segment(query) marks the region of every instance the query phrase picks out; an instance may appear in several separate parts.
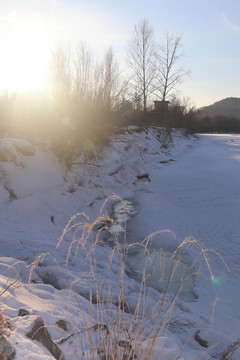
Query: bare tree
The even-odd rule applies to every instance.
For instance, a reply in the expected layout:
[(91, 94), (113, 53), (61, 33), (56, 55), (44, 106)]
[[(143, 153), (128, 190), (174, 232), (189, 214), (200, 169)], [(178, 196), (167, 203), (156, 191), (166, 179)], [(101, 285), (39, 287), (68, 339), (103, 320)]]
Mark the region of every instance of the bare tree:
[(100, 83), (99, 94), (102, 103), (105, 108), (109, 110), (113, 109), (116, 103), (121, 92), (120, 89), (121, 87), (120, 82), (121, 82), (120, 78), (120, 74), (119, 67), (114, 55), (113, 48), (109, 47), (105, 53), (99, 69), (100, 73)]
[(82, 42), (77, 44), (76, 50), (73, 54), (73, 69), (74, 77), (73, 86), (74, 100), (81, 106), (83, 105), (88, 106), (93, 103), (94, 99), (95, 85), (95, 77), (94, 71), (96, 63), (94, 56), (92, 52), (85, 43)]
[(69, 44), (60, 44), (55, 50), (52, 54), (52, 59), (50, 69), (50, 82), (51, 92), (53, 97), (55, 101), (66, 104), (71, 101), (72, 91), (72, 80), (73, 80), (71, 68), (71, 55), (70, 48)]
[(178, 85), (181, 84), (185, 76), (189, 74), (189, 70), (185, 70), (183, 67), (179, 67), (178, 64), (183, 55), (181, 51), (182, 46), (181, 41), (181, 37), (174, 36), (173, 34), (166, 33), (164, 36), (164, 42), (158, 47), (158, 51), (156, 54), (156, 60), (157, 74), (155, 86), (156, 86), (156, 94), (163, 102), (167, 100), (173, 93)]
[(52, 65), (50, 75), (52, 95), (56, 106), (57, 112), (61, 114), (57, 117), (71, 117), (71, 128), (83, 127), (90, 118), (93, 124), (99, 117), (104, 121), (111, 117), (111, 111), (116, 109), (116, 105), (122, 101), (123, 84), (117, 62), (112, 47), (107, 50), (102, 59), (97, 59), (85, 43), (81, 42), (73, 47), (62, 45), (57, 48), (53, 54), (52, 59)]
[(152, 91), (152, 86), (155, 75), (156, 68), (155, 67), (155, 59), (156, 47), (154, 39), (154, 33), (152, 27), (147, 19), (143, 18), (134, 27), (131, 38), (128, 45), (128, 63), (130, 67), (132, 74), (131, 81), (133, 89), (135, 94), (137, 93), (139, 98), (142, 100), (144, 115), (144, 120), (146, 119), (147, 105), (148, 96)]

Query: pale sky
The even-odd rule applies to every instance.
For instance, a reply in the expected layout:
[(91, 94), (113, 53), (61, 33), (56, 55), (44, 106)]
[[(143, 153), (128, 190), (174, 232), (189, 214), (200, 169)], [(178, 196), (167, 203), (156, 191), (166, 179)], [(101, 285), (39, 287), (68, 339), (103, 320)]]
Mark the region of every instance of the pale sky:
[(41, 88), (47, 80), (48, 66), (51, 52), (59, 41), (85, 41), (94, 52), (100, 54), (111, 45), (120, 61), (124, 61), (127, 55), (126, 46), (134, 25), (142, 18), (147, 18), (154, 30), (158, 42), (164, 33), (169, 32), (177, 36), (182, 36), (185, 56), (182, 60), (181, 65), (191, 70), (191, 74), (181, 86), (179, 95), (191, 98), (192, 103), (197, 107), (207, 105), (227, 97), (240, 97), (240, 0), (173, 0), (169, 1), (155, 0), (12, 0), (0, 0), (0, 88), (27, 90), (34, 88)]

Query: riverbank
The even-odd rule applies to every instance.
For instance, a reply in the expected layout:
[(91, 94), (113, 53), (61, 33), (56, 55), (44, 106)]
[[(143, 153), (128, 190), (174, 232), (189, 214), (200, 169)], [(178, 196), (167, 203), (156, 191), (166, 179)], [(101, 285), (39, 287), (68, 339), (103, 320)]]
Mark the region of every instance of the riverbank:
[[(238, 331), (238, 310), (234, 301), (233, 292), (238, 296), (238, 289), (235, 285), (238, 279), (237, 253), (234, 249), (237, 244), (238, 233), (237, 212), (239, 215), (238, 186), (239, 164), (236, 157), (239, 146), (239, 136), (218, 137), (200, 136), (200, 140), (193, 138), (185, 139), (179, 131), (174, 134), (174, 141), (168, 150), (161, 147), (161, 140), (153, 129), (147, 133), (130, 131), (130, 133), (113, 137), (108, 148), (83, 164), (81, 158), (76, 159), (70, 172), (60, 164), (49, 150), (34, 146), (31, 156), (27, 157), (13, 146), (13, 141), (1, 145), (15, 148), (13, 160), (1, 164), (1, 173), (6, 185), (1, 187), (1, 234), (2, 256), (10, 256), (24, 261), (28, 264), (35, 260), (44, 250), (52, 255), (46, 256), (34, 270), (36, 284), (18, 283), (19, 287), (11, 292), (2, 304), (12, 322), (13, 332), (10, 338), (16, 346), (17, 358), (52, 358), (44, 348), (28, 342), (23, 330), (32, 323), (34, 316), (41, 316), (55, 341), (91, 326), (89, 302), (90, 295), (88, 262), (83, 253), (71, 257), (67, 269), (65, 265), (67, 252), (72, 240), (72, 232), (67, 233), (57, 250), (57, 241), (70, 217), (83, 211), (93, 221), (98, 217), (102, 204), (114, 192), (122, 198), (134, 199), (138, 214), (127, 221), (127, 238), (129, 242), (139, 241), (154, 231), (165, 229), (175, 231), (178, 244), (187, 236), (191, 235), (202, 241), (207, 248), (214, 248), (222, 254), (231, 265), (234, 276), (230, 276), (221, 262), (215, 258), (211, 259), (214, 277), (219, 280), (220, 286), (216, 286), (217, 294), (213, 289), (211, 280), (205, 269), (201, 270), (206, 278), (200, 277), (195, 289), (198, 300), (186, 303), (179, 299), (171, 317), (167, 342), (164, 343), (164, 359), (171, 359), (179, 354), (178, 358), (193, 359), (206, 350), (193, 338), (197, 331), (201, 330), (199, 336), (207, 341), (209, 347)], [(106, 277), (106, 256), (112, 253), (105, 247), (97, 246), (97, 271), (100, 282)], [(63, 349), (66, 359), (79, 359), (79, 338), (74, 337), (74, 347), (71, 336), (64, 344)], [(130, 300), (136, 298), (139, 291), (139, 284), (125, 275), (126, 285), (126, 297)], [(114, 274), (118, 268), (118, 258), (113, 258), (109, 279), (112, 289), (116, 287), (116, 278)], [(214, 323), (211, 325), (211, 314), (205, 314), (217, 295), (220, 299), (215, 310)], [(212, 356), (221, 353), (227, 346), (229, 340), (209, 351)], [(17, 315), (20, 307), (28, 308), (29, 315), (20, 319)], [(64, 320), (68, 323), (66, 332), (55, 325), (58, 320)], [(79, 295), (72, 297), (67, 296), (70, 283)], [(189, 257), (194, 260), (195, 252), (189, 248)], [(94, 308), (93, 324), (99, 321)], [(104, 209), (103, 213), (111, 211), (110, 202)], [(6, 270), (6, 260), (2, 259), (2, 268)], [(163, 345), (159, 338), (158, 353)], [(113, 300), (118, 297), (117, 291), (113, 292)], [(209, 358), (205, 353), (200, 359)], [(167, 248), (169, 242), (163, 239)], [(188, 345), (184, 344), (190, 335)], [(15, 194), (15, 200), (10, 197)], [(159, 246), (159, 239), (155, 246)]]

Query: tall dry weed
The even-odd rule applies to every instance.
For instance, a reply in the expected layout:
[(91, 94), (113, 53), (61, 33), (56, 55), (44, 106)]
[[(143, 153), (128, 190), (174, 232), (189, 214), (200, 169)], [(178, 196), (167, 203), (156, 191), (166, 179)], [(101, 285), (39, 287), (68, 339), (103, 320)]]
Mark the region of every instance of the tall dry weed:
[[(155, 232), (140, 242), (132, 244), (127, 243), (126, 232), (121, 244), (117, 232), (113, 230), (118, 227), (114, 220), (104, 212), (105, 206), (110, 202), (123, 201), (119, 196), (115, 195), (105, 201), (97, 219), (92, 222), (84, 213), (78, 214), (71, 218), (65, 228), (57, 246), (59, 247), (64, 238), (69, 232), (73, 232), (72, 242), (69, 247), (66, 259), (66, 266), (74, 251), (75, 257), (80, 249), (84, 251), (89, 263), (91, 275), (89, 300), (92, 306), (97, 309), (97, 317), (90, 325), (90, 359), (151, 359), (158, 339), (166, 336), (173, 313), (176, 301), (181, 293), (185, 282), (188, 277), (194, 275), (196, 278), (201, 275), (202, 257), (207, 266), (210, 278), (212, 273), (209, 261), (209, 250), (202, 243), (191, 237), (186, 238), (173, 252), (170, 260), (165, 258), (163, 249), (160, 249), (153, 260), (150, 254), (153, 238), (165, 231)], [(141, 248), (144, 252), (147, 260), (142, 272), (138, 290), (138, 296), (133, 307), (128, 301), (128, 296), (125, 292), (126, 268), (126, 261), (129, 252), (133, 246)], [(189, 266), (188, 272), (183, 275), (174, 293), (170, 293), (171, 286), (175, 275), (179, 270), (188, 247), (198, 248), (198, 256)], [(104, 238), (111, 239), (111, 253), (106, 263), (106, 278), (100, 281), (97, 273), (98, 265), (98, 246), (104, 245)], [(168, 268), (168, 275), (165, 287), (161, 292), (149, 290), (149, 282), (156, 260), (160, 263), (161, 272), (159, 276), (159, 284), (163, 281), (165, 269)], [(113, 305), (112, 301), (112, 283), (110, 277), (114, 274), (117, 286), (118, 298)], [(114, 273), (111, 268), (117, 256), (118, 262), (118, 271)], [(216, 302), (216, 298), (210, 308), (213, 317)], [(93, 340), (97, 332), (97, 340)], [(149, 264), (152, 265), (149, 271)]]

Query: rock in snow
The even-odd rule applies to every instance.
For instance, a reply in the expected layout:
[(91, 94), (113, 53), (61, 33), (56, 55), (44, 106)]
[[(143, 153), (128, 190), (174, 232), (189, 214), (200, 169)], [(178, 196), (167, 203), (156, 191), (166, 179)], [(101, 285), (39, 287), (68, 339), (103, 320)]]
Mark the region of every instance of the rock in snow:
[(14, 358), (16, 354), (16, 350), (15, 348), (12, 344), (5, 336), (1, 335), (0, 338), (0, 360), (10, 360), (14, 359)]
[(26, 335), (32, 340), (36, 340), (43, 344), (44, 347), (48, 349), (50, 353), (54, 356), (55, 359), (60, 360), (64, 360), (64, 356), (62, 352), (59, 348), (53, 341), (41, 317), (37, 317), (34, 321), (32, 329)]

